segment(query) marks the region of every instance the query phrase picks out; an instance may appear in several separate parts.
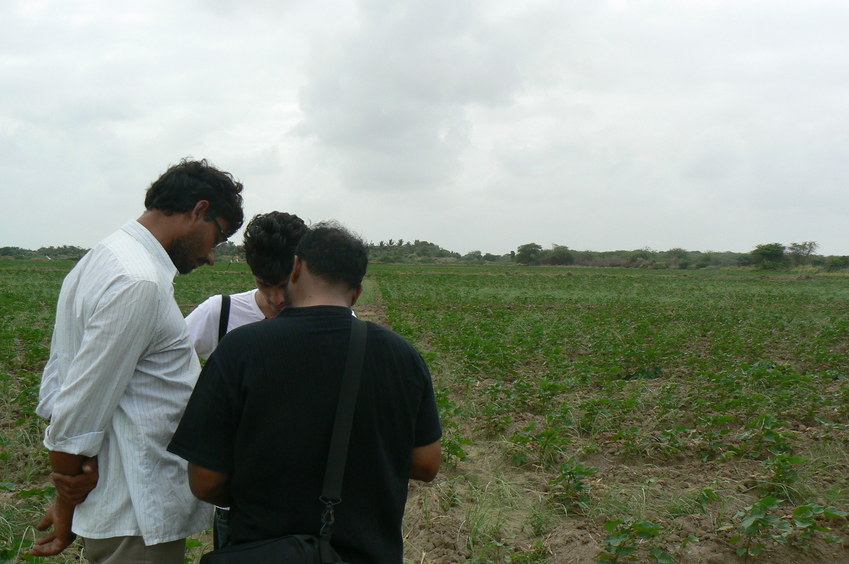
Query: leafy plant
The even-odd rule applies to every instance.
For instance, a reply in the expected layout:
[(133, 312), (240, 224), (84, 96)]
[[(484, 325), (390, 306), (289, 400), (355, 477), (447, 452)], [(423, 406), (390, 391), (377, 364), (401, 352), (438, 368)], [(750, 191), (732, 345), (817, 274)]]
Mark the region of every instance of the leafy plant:
[(755, 421), (749, 424), (747, 429), (738, 435), (743, 444), (739, 449), (740, 454), (746, 454), (752, 458), (760, 458), (773, 455), (788, 453), (792, 450), (791, 443), (793, 435), (783, 430), (783, 425), (774, 414), (767, 413), (757, 417)]
[(515, 432), (510, 440), (513, 447), (512, 461), (519, 466), (533, 462), (545, 467), (549, 467), (562, 457), (565, 448), (571, 441), (563, 428), (556, 426), (545, 426), (541, 430), (535, 422)]
[(792, 455), (788, 453), (780, 453), (771, 458), (764, 461), (763, 466), (771, 472), (771, 477), (761, 485), (761, 490), (767, 493), (783, 495), (793, 498), (794, 494), (792, 486), (799, 480), (799, 475), (798, 466), (810, 460), (801, 456)]
[(783, 543), (792, 532), (792, 525), (771, 512), (784, 501), (771, 496), (767, 496), (736, 513), (735, 518), (740, 519), (739, 529), (743, 535), (733, 535), (730, 540), (732, 544), (743, 544), (736, 549), (737, 556), (743, 556), (747, 559), (751, 556), (756, 556), (762, 553), (765, 548), (764, 541), (768, 540)]
[[(794, 510), (792, 516), (792, 523), (794, 527), (794, 533), (791, 542), (804, 548), (810, 548), (810, 540), (818, 533), (830, 533), (832, 529), (825, 525), (823, 521), (832, 520), (844, 520), (848, 513), (831, 506), (826, 507), (817, 504), (797, 506)], [(842, 542), (842, 538), (837, 535), (828, 535), (825, 539), (829, 542)]]
[(441, 441), (442, 454), (442, 458), (449, 466), (456, 466), (458, 462), (467, 459), (468, 455), (463, 446), (472, 443), (469, 439), (461, 435), (460, 427), (456, 420), (459, 416), (462, 410), (457, 404), (450, 399), (449, 390), (445, 389), (439, 389), (435, 391), (436, 400), (442, 420), (444, 435)]
[[(738, 527), (742, 534), (730, 537), (732, 544), (742, 544), (735, 549), (737, 554), (747, 559), (751, 556), (761, 555), (769, 541), (780, 544), (790, 543), (809, 549), (811, 539), (818, 533), (827, 533), (832, 531), (824, 522), (837, 519), (844, 521), (848, 513), (831, 506), (826, 507), (818, 504), (807, 504), (796, 507), (790, 516), (774, 514), (783, 500), (771, 496), (767, 496), (738, 512), (734, 517), (741, 520)], [(825, 539), (829, 542), (839, 542), (843, 539), (836, 535), (828, 535)]]
[(593, 466), (588, 466), (575, 459), (569, 459), (561, 465), (557, 476), (549, 482), (551, 488), (552, 500), (567, 509), (575, 506), (583, 508), (589, 500), (589, 494), (590, 486), (585, 483), (585, 479), (597, 474), (598, 468)]
[[(642, 541), (655, 538), (662, 531), (662, 525), (646, 520), (633, 521), (620, 519), (606, 521), (603, 528), (609, 533), (603, 540), (605, 552), (598, 555), (597, 562), (620, 563), (620, 558), (629, 557), (637, 550)], [(649, 553), (658, 563), (667, 564), (674, 562), (673, 557), (667, 552), (657, 547), (649, 547)]]

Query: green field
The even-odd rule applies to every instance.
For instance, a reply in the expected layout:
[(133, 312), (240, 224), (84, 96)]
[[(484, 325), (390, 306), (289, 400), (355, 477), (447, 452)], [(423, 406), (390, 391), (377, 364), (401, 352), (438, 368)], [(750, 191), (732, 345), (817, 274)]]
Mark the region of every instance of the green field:
[[(412, 486), (405, 529), (407, 562), (814, 562), (849, 562), (849, 450), (849, 315), (849, 278), (843, 275), (743, 270), (656, 271), (621, 269), (371, 265), (360, 315), (382, 322), (414, 342), (431, 366), (445, 429), (443, 471), (433, 484)], [(0, 333), (0, 500), (0, 563), (34, 539), (32, 528), (49, 496), (46, 455), (40, 443), (44, 423), (33, 415), (41, 369), (47, 356), (54, 305), (61, 280), (70, 264), (0, 261)], [(176, 298), (186, 312), (209, 294), (247, 289), (253, 281), (244, 265), (219, 265), (176, 279)], [(191, 539), (192, 558), (201, 553), (208, 538)], [(76, 561), (73, 553), (46, 561)]]

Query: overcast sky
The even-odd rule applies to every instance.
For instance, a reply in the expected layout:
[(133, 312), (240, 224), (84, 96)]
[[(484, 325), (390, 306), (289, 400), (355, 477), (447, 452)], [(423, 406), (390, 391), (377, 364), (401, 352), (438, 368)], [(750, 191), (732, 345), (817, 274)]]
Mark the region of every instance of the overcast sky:
[(204, 157), (245, 183), (246, 217), (269, 210), (290, 211), (309, 221), (336, 218), (368, 240), (423, 239), (457, 252), (506, 253), (527, 242), (596, 251), (639, 248), (748, 251), (759, 243), (817, 241), (823, 254), (849, 253), (849, 2), (805, 0), (732, 1), (484, 0), (144, 0), (0, 0), (0, 246), (91, 245), (143, 210), (144, 189), (170, 165), (185, 156)]

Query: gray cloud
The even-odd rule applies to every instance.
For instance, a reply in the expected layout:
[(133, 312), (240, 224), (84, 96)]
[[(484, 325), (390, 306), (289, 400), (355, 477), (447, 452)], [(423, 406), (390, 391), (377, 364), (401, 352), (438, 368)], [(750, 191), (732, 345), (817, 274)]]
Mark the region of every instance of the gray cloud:
[(849, 253), (845, 230), (849, 111), (849, 4), (833, 1), (774, 0), (682, 2), (667, 0), (579, 2), (404, 2), (343, 0), (170, 3), (158, 0), (134, 5), (93, 0), (86, 3), (38, 2), (0, 3), (0, 190), (0, 245), (91, 244), (140, 210), (143, 190), (166, 166), (184, 156), (206, 157), (243, 180), (248, 215), (278, 207), (314, 220), (336, 217), (371, 239), (428, 239), (458, 251), (506, 252), (529, 241), (596, 250), (638, 247), (747, 250), (764, 241), (818, 240), (824, 253)]
[(509, 104), (519, 82), (514, 52), (493, 23), (486, 21), (473, 2), (440, 1), (423, 3), (362, 2), (357, 26), (316, 48), (307, 72), (309, 81), (300, 95), (305, 118), (299, 129), (302, 134), (314, 137), (334, 165), (338, 166), (343, 182), (355, 189), (394, 190), (434, 188), (455, 176), (461, 166), (460, 157), (467, 144), (470, 125), (465, 113), (469, 104)]

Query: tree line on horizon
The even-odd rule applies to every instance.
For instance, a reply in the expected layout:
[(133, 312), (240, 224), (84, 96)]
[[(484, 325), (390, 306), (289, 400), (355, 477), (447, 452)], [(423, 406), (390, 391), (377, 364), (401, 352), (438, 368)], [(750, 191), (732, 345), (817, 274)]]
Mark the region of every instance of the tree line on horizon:
[(849, 267), (849, 256), (824, 256), (815, 254), (819, 245), (812, 240), (786, 246), (780, 243), (759, 244), (751, 251), (746, 253), (689, 251), (682, 248), (675, 248), (664, 251), (657, 251), (647, 248), (634, 250), (604, 251), (575, 251), (561, 245), (554, 245), (549, 249), (543, 249), (539, 244), (531, 243), (520, 245), (515, 254), (515, 262), (525, 265), (571, 265), (605, 267), (672, 269), (697, 269), (713, 267), (754, 267), (766, 270), (811, 266), (833, 271)]
[[(434, 243), (418, 240), (390, 239), (386, 241), (368, 242), (370, 261), (377, 263), (437, 263), (484, 264), (511, 263), (528, 266), (572, 266), (671, 269), (681, 270), (729, 267), (753, 267), (768, 270), (809, 266), (832, 272), (849, 268), (849, 256), (829, 256), (817, 255), (818, 244), (814, 240), (788, 244), (774, 243), (759, 244), (749, 253), (691, 251), (680, 248), (658, 251), (649, 248), (609, 251), (578, 251), (556, 243), (547, 249), (536, 243), (520, 244), (516, 250), (502, 255), (473, 251), (463, 254), (444, 249)], [(35, 260), (79, 260), (88, 250), (79, 246), (48, 246), (33, 250), (16, 247), (0, 247), (0, 259)], [(243, 246), (228, 242), (217, 248), (216, 253), (219, 260), (242, 261), (244, 257)]]

